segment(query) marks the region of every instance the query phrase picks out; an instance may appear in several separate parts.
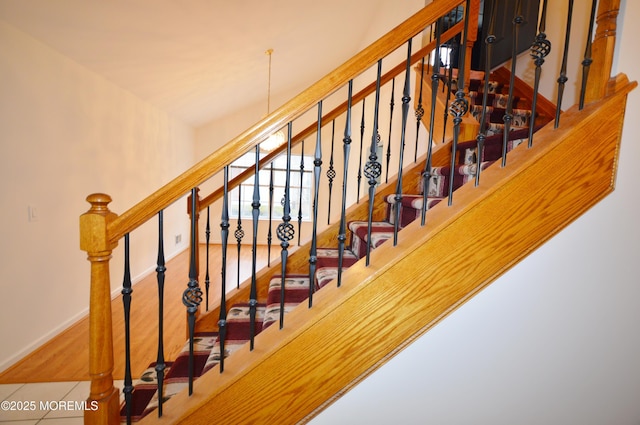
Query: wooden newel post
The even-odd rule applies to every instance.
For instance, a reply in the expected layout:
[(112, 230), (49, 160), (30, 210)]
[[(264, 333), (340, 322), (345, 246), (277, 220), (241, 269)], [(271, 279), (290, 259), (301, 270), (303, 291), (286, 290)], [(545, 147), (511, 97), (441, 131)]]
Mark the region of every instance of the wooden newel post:
[(592, 47), (592, 52), (593, 62), (591, 66), (585, 99), (587, 103), (600, 100), (607, 95), (608, 84), (611, 78), (611, 73), (615, 46), (617, 26), (617, 21), (620, 5), (620, 0), (601, 0), (598, 4), (598, 8), (596, 22), (597, 25)]
[(88, 407), (85, 411), (85, 424), (95, 424), (104, 425), (119, 424), (119, 391), (114, 387), (112, 374), (114, 365), (113, 348), (111, 301), (109, 263), (113, 249), (118, 245), (110, 242), (108, 236), (108, 225), (117, 215), (109, 210), (108, 205), (111, 201), (111, 197), (105, 194), (92, 194), (87, 197), (87, 201), (91, 204), (90, 210), (80, 217), (80, 248), (87, 252), (91, 267), (90, 308), (89, 317), (90, 322), (89, 351), (89, 370), (91, 382), (90, 394), (88, 400)]

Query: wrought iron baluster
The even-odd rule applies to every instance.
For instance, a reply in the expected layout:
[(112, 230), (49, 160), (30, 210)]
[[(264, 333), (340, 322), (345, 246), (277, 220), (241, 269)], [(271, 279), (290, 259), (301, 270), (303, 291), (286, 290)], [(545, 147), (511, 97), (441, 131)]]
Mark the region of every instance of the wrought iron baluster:
[(485, 50), (485, 71), (483, 92), (482, 105), (482, 110), (480, 122), (480, 130), (478, 135), (476, 138), (477, 142), (476, 155), (476, 166), (475, 185), (478, 186), (480, 182), (480, 179), (482, 159), (484, 155), (484, 144), (486, 139), (487, 129), (487, 110), (489, 86), (489, 78), (491, 71), (492, 48), (497, 39), (494, 33), (495, 26), (495, 22), (497, 11), (496, 7), (497, 1), (493, 0), (492, 4), (491, 13), (488, 30), (488, 34), (485, 40), (486, 49)]
[[(460, 48), (459, 68), (457, 82), (458, 89), (456, 93), (456, 100), (450, 105), (449, 112), (453, 118), (454, 132), (451, 151), (451, 156), (448, 197), (448, 205), (451, 206), (453, 201), (453, 185), (455, 169), (455, 161), (457, 146), (459, 141), (460, 125), (462, 121), (462, 117), (468, 112), (469, 107), (469, 103), (465, 96), (464, 90), (465, 82), (465, 48)], [(470, 0), (467, 0), (465, 4), (464, 30), (463, 39), (461, 46), (467, 46), (467, 41), (470, 6)]]
[(313, 210), (313, 223), (312, 236), (309, 261), (310, 265), (309, 274), (309, 292), (308, 305), (311, 309), (313, 302), (313, 296), (315, 288), (315, 279), (317, 260), (317, 232), (318, 206), (318, 200), (321, 174), (322, 156), (321, 150), (322, 142), (321, 132), (322, 124), (322, 100), (318, 104), (318, 112), (316, 138), (316, 146), (314, 156), (314, 187)]
[(388, 138), (388, 143), (386, 157), (385, 183), (389, 182), (388, 181), (389, 169), (391, 152), (392, 129), (394, 106), (395, 106), (394, 102), (395, 84), (395, 76), (392, 80), (392, 87), (390, 105), (389, 133)]
[(242, 214), (242, 186), (241, 183), (238, 187), (238, 211), (237, 226), (234, 235), (236, 239), (237, 243), (237, 289), (240, 285), (241, 253), (241, 242), (245, 235), (245, 233), (242, 227), (242, 222), (241, 218)]
[(158, 417), (161, 417), (163, 413), (163, 390), (164, 374), (166, 367), (164, 356), (163, 326), (164, 320), (164, 284), (166, 271), (164, 249), (163, 224), (163, 210), (160, 210), (158, 214), (159, 231), (157, 265), (156, 269), (158, 290), (158, 350), (155, 369), (157, 380), (158, 404)]
[(230, 224), (229, 221), (228, 195), (229, 166), (224, 166), (223, 201), (221, 217), (221, 258), (222, 262), (221, 277), (221, 293), (220, 310), (218, 324), (218, 336), (220, 343), (220, 357), (219, 368), (221, 374), (224, 371), (225, 347), (227, 327), (226, 289), (227, 275), (227, 254), (229, 231)]
[[(452, 53), (450, 50), (449, 55), (449, 65), (447, 79), (447, 83), (443, 87), (443, 91), (446, 85), (447, 93), (444, 111), (444, 118), (442, 139), (442, 143), (445, 143), (446, 132), (448, 121), (450, 105), (450, 101), (452, 96), (452, 83), (453, 73), (452, 58)], [(455, 43), (455, 39), (451, 42)]]
[[(425, 60), (424, 56), (421, 60), (421, 64), (420, 81), (418, 102), (415, 113), (416, 121), (416, 135), (415, 144), (414, 159), (414, 163), (417, 162), (417, 158), (418, 148), (420, 129), (421, 125), (420, 124), (425, 112), (423, 106), (423, 88), (424, 70)], [(436, 51), (440, 50), (439, 49), (439, 44), (437, 41)], [(439, 51), (437, 56), (439, 59)], [(439, 70), (439, 62), (437, 65)], [(431, 38), (431, 32), (430, 35)]]
[(572, 16), (573, 12), (573, 0), (569, 0), (568, 7), (567, 21), (566, 23), (565, 42), (560, 75), (557, 81), (558, 83), (558, 92), (556, 106), (556, 112), (554, 124), (554, 128), (558, 128), (560, 121), (560, 114), (562, 105), (562, 101), (565, 85), (568, 80), (568, 78), (566, 74), (570, 36)]
[[(440, 20), (436, 26), (436, 50), (435, 64), (433, 69), (433, 73), (431, 77), (431, 106), (429, 122), (429, 128), (427, 152), (427, 156), (422, 175), (423, 183), (423, 202), (421, 214), (421, 225), (424, 226), (426, 219), (426, 212), (428, 209), (428, 198), (432, 164), (432, 154), (434, 139), (433, 135), (435, 126), (435, 112), (437, 100), (437, 93), (440, 76), (440, 49), (441, 33), (442, 27)], [(423, 68), (424, 66), (424, 57), (423, 59)], [(419, 122), (422, 117), (417, 121)]]
[(210, 264), (209, 260), (210, 242), (210, 208), (208, 205), (207, 210), (207, 217), (205, 230), (206, 250), (206, 261), (205, 284), (205, 297), (206, 311), (209, 311), (209, 300), (210, 278), (210, 272), (209, 268)]
[(405, 75), (405, 81), (402, 100), (402, 121), (401, 136), (399, 156), (397, 181), (395, 197), (394, 196), (395, 204), (394, 240), (394, 246), (397, 245), (400, 220), (400, 212), (402, 200), (402, 191), (403, 175), (402, 171), (403, 167), (406, 132), (407, 123), (408, 119), (409, 103), (411, 99), (410, 94), (410, 79), (411, 61), (412, 39), (408, 39), (407, 56)]
[(327, 177), (329, 181), (329, 195), (328, 204), (327, 225), (329, 225), (331, 221), (331, 209), (332, 191), (333, 181), (336, 176), (336, 173), (333, 166), (334, 162), (334, 158), (335, 124), (335, 118), (332, 122), (332, 126), (331, 147), (330, 156), (329, 167), (327, 171)]
[(281, 330), (284, 324), (285, 284), (289, 242), (294, 237), (295, 231), (293, 226), (290, 222), (291, 218), (290, 213), (290, 186), (291, 164), (291, 148), (292, 126), (292, 122), (289, 122), (288, 125), (286, 171), (284, 195), (283, 216), (283, 221), (279, 225), (277, 229), (277, 235), (281, 243), (281, 270), (280, 313), (279, 324)]
[(378, 126), (378, 116), (380, 96), (381, 70), (382, 66), (382, 59), (378, 60), (374, 112), (374, 117), (369, 158), (365, 165), (364, 174), (368, 180), (369, 186), (368, 224), (367, 233), (366, 266), (370, 264), (371, 238), (371, 234), (373, 211), (375, 192), (377, 181), (381, 174), (381, 165), (378, 161), (377, 152)]
[[(506, 166), (507, 160), (507, 149), (509, 138), (509, 134), (513, 117), (513, 96), (517, 58), (517, 49), (519, 34), (519, 29), (524, 20), (521, 14), (521, 0), (517, 0), (516, 5), (516, 13), (513, 22), (513, 35), (512, 46), (511, 71), (506, 111), (503, 118), (504, 124), (503, 135), (502, 158), (502, 167)], [(480, 163), (478, 163), (478, 168), (480, 168)]]
[(132, 294), (133, 290), (132, 285), (130, 269), (130, 255), (129, 234), (127, 233), (124, 238), (125, 243), (124, 252), (124, 271), (122, 295), (124, 315), (125, 339), (125, 363), (124, 386), (123, 390), (125, 401), (126, 423), (131, 425), (132, 405), (132, 396), (133, 388), (131, 366), (130, 321), (130, 317)]
[(592, 6), (591, 10), (587, 40), (584, 57), (584, 60), (582, 61), (583, 69), (579, 105), (579, 109), (582, 110), (584, 106), (586, 91), (589, 73), (590, 65), (592, 64), (593, 60), (591, 56), (592, 54), (592, 38), (597, 6), (597, 0), (592, 0)]
[(269, 193), (269, 225), (267, 238), (268, 244), (268, 267), (270, 267), (271, 250), (272, 240), (272, 216), (273, 208), (274, 186), (274, 166), (272, 161), (270, 164), (270, 170)]
[(346, 214), (348, 170), (350, 151), (350, 146), (352, 141), (351, 136), (351, 120), (352, 106), (353, 80), (350, 80), (348, 84), (348, 90), (347, 111), (343, 142), (343, 155), (344, 159), (343, 166), (343, 176), (341, 216), (338, 239), (338, 267), (337, 286), (340, 287), (342, 280), (342, 272), (345, 246), (346, 236)]
[(301, 243), (301, 231), (303, 214), (302, 211), (303, 192), (304, 166), (304, 140), (302, 140), (301, 145), (300, 171), (299, 199), (298, 210), (298, 239), (297, 243), (299, 247)]
[[(194, 344), (195, 322), (195, 315), (202, 300), (202, 291), (199, 286), (197, 279), (196, 254), (197, 234), (197, 223), (196, 218), (197, 214), (191, 213), (191, 220), (190, 255), (189, 278), (187, 288), (183, 293), (183, 303), (187, 308), (188, 319), (189, 341), (188, 374), (189, 395), (193, 394), (194, 366)], [(195, 213), (197, 206), (197, 189), (193, 188), (191, 194), (191, 211)]]
[(535, 40), (530, 49), (530, 55), (534, 61), (535, 67), (534, 84), (532, 104), (532, 122), (529, 128), (528, 147), (531, 148), (533, 143), (533, 134), (534, 130), (540, 79), (541, 77), (541, 67), (551, 50), (551, 42), (546, 39), (546, 24), (547, 0), (543, 0), (543, 4), (539, 26), (539, 30)]
[(257, 248), (258, 226), (260, 211), (259, 173), (259, 163), (260, 157), (259, 146), (256, 146), (255, 151), (255, 164), (254, 183), (252, 204), (252, 223), (253, 227), (252, 250), (252, 264), (251, 283), (249, 304), (250, 318), (250, 350), (254, 350), (255, 334), (256, 334), (255, 321), (257, 309), (257, 283), (256, 279), (257, 265)]
[(360, 192), (362, 172), (362, 160), (364, 140), (365, 122), (365, 104), (366, 98), (363, 98), (362, 105), (362, 113), (360, 129), (360, 145), (359, 162), (357, 180), (357, 204), (360, 200)]

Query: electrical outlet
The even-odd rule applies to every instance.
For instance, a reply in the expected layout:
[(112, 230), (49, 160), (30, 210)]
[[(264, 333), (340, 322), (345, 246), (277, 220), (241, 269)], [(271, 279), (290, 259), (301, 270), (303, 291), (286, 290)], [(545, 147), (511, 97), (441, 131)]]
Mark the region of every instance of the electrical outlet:
[(176, 236), (175, 234), (175, 243), (176, 245), (180, 244), (182, 239), (182, 235), (181, 234), (177, 234)]

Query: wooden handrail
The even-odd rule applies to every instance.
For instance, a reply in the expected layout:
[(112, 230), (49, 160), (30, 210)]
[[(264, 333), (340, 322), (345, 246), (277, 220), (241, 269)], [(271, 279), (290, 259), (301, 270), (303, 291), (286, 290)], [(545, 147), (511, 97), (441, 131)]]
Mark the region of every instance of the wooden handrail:
[(116, 242), (159, 212), (220, 171), (238, 157), (238, 153), (248, 152), (271, 134), (301, 115), (316, 104), (318, 100), (326, 97), (372, 66), (380, 59), (384, 58), (408, 40), (423, 31), (425, 27), (432, 23), (455, 7), (465, 2), (461, 0), (439, 0), (426, 6), (411, 17), (301, 93), (280, 107), (267, 117), (250, 127), (225, 145), (196, 164), (188, 170), (116, 218), (108, 227), (109, 242)]

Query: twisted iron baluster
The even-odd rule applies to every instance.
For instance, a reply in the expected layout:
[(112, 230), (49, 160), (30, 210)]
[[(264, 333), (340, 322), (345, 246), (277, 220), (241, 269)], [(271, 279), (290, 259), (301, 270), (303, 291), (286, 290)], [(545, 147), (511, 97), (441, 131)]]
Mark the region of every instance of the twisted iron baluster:
[(386, 157), (385, 183), (389, 182), (388, 181), (389, 167), (390, 163), (391, 151), (392, 126), (393, 120), (393, 115), (395, 103), (394, 104), (395, 82), (395, 76), (392, 80), (392, 87), (390, 105), (389, 131), (388, 139), (388, 143)]
[[(452, 206), (455, 166), (455, 160), (460, 130), (460, 125), (462, 118), (468, 111), (469, 107), (469, 103), (465, 96), (464, 90), (465, 82), (465, 49), (461, 47), (460, 52), (458, 79), (458, 88), (455, 101), (450, 105), (449, 112), (453, 116), (454, 131), (454, 135), (452, 143), (448, 197), (448, 205)], [(467, 0), (465, 5), (464, 32), (462, 46), (466, 46), (467, 42), (470, 2), (470, 0)]]
[[(512, 46), (511, 69), (510, 81), (506, 112), (503, 118), (504, 124), (503, 135), (502, 158), (502, 167), (506, 166), (507, 158), (507, 148), (511, 123), (513, 119), (513, 95), (516, 69), (517, 59), (517, 50), (519, 30), (520, 25), (524, 22), (524, 20), (521, 14), (521, 0), (516, 1), (516, 14), (513, 20), (513, 35)], [(480, 164), (478, 161), (478, 168), (480, 168)]]
[(206, 250), (206, 261), (205, 284), (205, 297), (206, 311), (209, 311), (209, 294), (210, 284), (209, 261), (210, 239), (210, 208), (208, 205), (207, 210), (207, 217), (205, 230)]
[(291, 218), (290, 213), (290, 185), (291, 163), (291, 148), (292, 124), (290, 121), (288, 125), (287, 150), (285, 186), (284, 193), (283, 218), (283, 222), (279, 224), (277, 231), (277, 235), (281, 243), (281, 271), (280, 312), (279, 325), (281, 330), (284, 325), (285, 281), (286, 277), (286, 270), (288, 254), (289, 241), (293, 239), (295, 232), (294, 226), (290, 222)]
[(242, 227), (241, 213), (242, 211), (242, 185), (238, 185), (238, 213), (237, 226), (234, 235), (236, 239), (237, 243), (237, 289), (240, 285), (240, 279), (241, 257), (240, 259), (241, 251), (241, 242), (245, 234), (245, 233)]
[(221, 258), (222, 262), (221, 279), (221, 293), (220, 310), (218, 324), (219, 333), (218, 337), (220, 342), (220, 359), (219, 368), (221, 374), (224, 371), (225, 347), (227, 327), (226, 289), (227, 273), (226, 274), (227, 264), (227, 253), (229, 230), (230, 225), (229, 222), (228, 194), (228, 176), (229, 166), (224, 166), (223, 201), (221, 217)]
[(369, 186), (369, 200), (367, 236), (366, 267), (370, 262), (371, 240), (371, 234), (373, 211), (375, 191), (377, 180), (381, 174), (381, 165), (378, 161), (377, 152), (378, 126), (378, 114), (380, 95), (380, 87), (382, 60), (380, 59), (377, 66), (376, 91), (375, 97), (374, 116), (372, 135), (369, 158), (365, 165), (364, 174), (368, 180)]
[(560, 116), (562, 101), (565, 85), (568, 80), (567, 75), (566, 77), (569, 44), (571, 27), (571, 20), (573, 12), (573, 0), (569, 0), (568, 6), (569, 5), (567, 17), (565, 41), (562, 64), (559, 78), (558, 79), (558, 93), (556, 105), (556, 112), (554, 124), (554, 128), (558, 128), (560, 121)]
[(346, 207), (348, 168), (351, 141), (351, 117), (353, 84), (353, 80), (350, 80), (348, 84), (348, 91), (347, 112), (346, 119), (343, 142), (343, 158), (344, 156), (343, 171), (342, 200), (341, 216), (338, 239), (339, 243), (338, 248), (338, 267), (337, 286), (341, 287), (342, 272), (346, 235)]
[(255, 164), (254, 183), (252, 204), (252, 220), (253, 228), (252, 251), (252, 264), (251, 283), (249, 304), (250, 318), (250, 350), (254, 350), (255, 335), (256, 331), (255, 326), (255, 322), (257, 306), (257, 283), (256, 279), (257, 265), (257, 248), (258, 226), (258, 222), (260, 211), (259, 173), (259, 163), (260, 157), (259, 146), (256, 146), (255, 151)]
[[(199, 286), (197, 279), (196, 262), (196, 246), (197, 242), (196, 237), (197, 224), (196, 219), (197, 214), (191, 213), (191, 220), (190, 256), (189, 279), (187, 288), (183, 293), (182, 303), (187, 307), (188, 319), (189, 341), (188, 373), (189, 391), (190, 396), (193, 392), (194, 368), (194, 344), (195, 322), (195, 315), (202, 300), (202, 291)], [(191, 194), (191, 211), (195, 212), (197, 207), (196, 203), (197, 199), (197, 189), (193, 188)]]
[(394, 199), (395, 203), (394, 241), (394, 246), (397, 245), (400, 222), (400, 212), (402, 200), (402, 189), (403, 175), (402, 171), (403, 167), (407, 123), (408, 119), (409, 103), (411, 99), (410, 94), (410, 76), (411, 62), (412, 38), (407, 41), (408, 46), (405, 75), (405, 81), (402, 100), (402, 123), (397, 180), (396, 191)]
[(333, 181), (336, 176), (336, 173), (333, 166), (334, 162), (334, 147), (335, 125), (335, 118), (332, 122), (332, 129), (331, 146), (329, 167), (327, 171), (327, 177), (329, 181), (329, 193), (328, 206), (327, 225), (329, 225), (331, 220), (331, 209), (332, 191)]
[(158, 296), (158, 350), (156, 364), (155, 368), (157, 380), (158, 404), (158, 417), (161, 417), (163, 413), (163, 389), (164, 373), (166, 366), (164, 356), (163, 327), (164, 317), (164, 286), (166, 269), (164, 251), (163, 224), (163, 209), (158, 212), (159, 234), (158, 251), (156, 272), (157, 274)]
[(482, 110), (480, 122), (480, 130), (478, 135), (476, 138), (477, 142), (476, 159), (476, 166), (475, 185), (478, 186), (480, 182), (481, 166), (483, 157), (484, 145), (486, 139), (487, 127), (486, 125), (487, 121), (487, 109), (489, 86), (489, 78), (491, 71), (491, 66), (492, 48), (497, 39), (494, 33), (497, 1), (493, 0), (491, 8), (491, 15), (488, 30), (488, 34), (485, 40), (486, 47), (485, 52), (485, 69), (482, 105)]
[(533, 135), (535, 124), (535, 120), (539, 87), (541, 75), (541, 67), (551, 50), (551, 43), (546, 38), (546, 22), (547, 0), (543, 0), (543, 3), (538, 33), (535, 40), (530, 49), (530, 53), (535, 65), (534, 88), (532, 103), (532, 122), (529, 128), (528, 147), (531, 148), (533, 143)]
[[(431, 106), (429, 122), (429, 128), (427, 152), (427, 156), (422, 175), (423, 183), (423, 202), (421, 214), (421, 225), (424, 226), (426, 219), (426, 212), (428, 209), (428, 198), (432, 164), (432, 154), (434, 139), (433, 137), (435, 124), (435, 112), (437, 100), (437, 93), (440, 76), (440, 47), (442, 22), (440, 19), (436, 26), (436, 51), (435, 64), (433, 69), (433, 73), (431, 77)], [(424, 68), (424, 57), (421, 64)], [(419, 121), (423, 118), (420, 116)]]
[(268, 244), (268, 267), (270, 267), (271, 248), (272, 242), (272, 217), (273, 207), (274, 185), (274, 166), (272, 161), (270, 164), (270, 170), (269, 193), (269, 225), (267, 238)]
[(298, 239), (297, 243), (299, 247), (301, 243), (301, 231), (303, 214), (302, 213), (303, 188), (304, 168), (304, 140), (302, 140), (301, 145), (300, 171), (299, 199), (298, 212)]
[(313, 223), (312, 236), (309, 261), (310, 265), (309, 274), (309, 298), (308, 305), (310, 309), (312, 307), (314, 290), (315, 290), (315, 279), (317, 259), (317, 232), (318, 206), (318, 200), (320, 183), (322, 159), (321, 147), (322, 141), (321, 135), (322, 121), (322, 100), (318, 104), (318, 112), (316, 138), (316, 145), (314, 157), (314, 187), (313, 210)]
[(364, 138), (365, 122), (365, 102), (366, 98), (363, 98), (362, 105), (362, 113), (360, 129), (360, 147), (359, 162), (357, 180), (357, 204), (360, 200), (360, 192), (362, 172), (362, 159)]
[[(423, 86), (424, 72), (425, 58), (423, 57), (421, 61), (420, 84), (419, 93), (418, 104), (415, 111), (416, 123), (416, 135), (415, 144), (414, 159), (414, 163), (417, 162), (417, 158), (418, 148), (420, 129), (421, 125), (420, 124), (425, 112), (423, 106)], [(435, 49), (439, 49), (438, 45)], [(437, 56), (439, 59), (439, 51)], [(439, 70), (439, 62), (437, 65)]]
[(592, 3), (587, 40), (586, 48), (585, 49), (584, 60), (582, 61), (583, 69), (580, 97), (579, 104), (579, 108), (581, 111), (584, 107), (584, 105), (590, 65), (592, 64), (593, 60), (591, 56), (592, 54), (592, 37), (595, 18), (597, 6), (597, 0), (593, 0)]
[(133, 389), (131, 367), (130, 321), (130, 316), (132, 293), (133, 291), (130, 270), (130, 261), (129, 234), (127, 233), (124, 238), (125, 243), (124, 252), (124, 271), (122, 295), (124, 315), (125, 337), (125, 363), (124, 386), (123, 390), (125, 401), (126, 423), (131, 425), (132, 403), (132, 395)]

